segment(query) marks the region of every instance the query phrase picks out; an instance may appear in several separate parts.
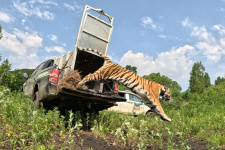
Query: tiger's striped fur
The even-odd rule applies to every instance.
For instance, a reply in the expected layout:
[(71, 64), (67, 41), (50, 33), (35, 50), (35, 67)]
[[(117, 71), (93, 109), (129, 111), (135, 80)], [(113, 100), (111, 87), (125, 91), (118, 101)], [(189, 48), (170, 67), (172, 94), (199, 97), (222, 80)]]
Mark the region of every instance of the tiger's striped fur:
[(159, 97), (162, 96), (162, 98), (167, 99), (167, 100), (171, 98), (169, 89), (159, 84), (141, 77), (127, 69), (119, 65), (114, 63), (106, 56), (97, 50), (84, 48), (79, 50), (86, 51), (91, 51), (98, 54), (107, 61), (107, 63), (92, 74), (90, 74), (86, 76), (79, 82), (77, 86), (83, 85), (84, 84), (89, 81), (98, 81), (96, 80), (102, 81), (106, 81), (111, 80), (115, 82), (118, 82), (126, 86), (131, 89), (134, 93), (138, 94), (144, 101), (145, 105), (146, 105), (151, 108), (151, 111), (155, 113), (157, 115), (162, 119), (170, 122), (171, 120), (164, 112), (159, 101)]

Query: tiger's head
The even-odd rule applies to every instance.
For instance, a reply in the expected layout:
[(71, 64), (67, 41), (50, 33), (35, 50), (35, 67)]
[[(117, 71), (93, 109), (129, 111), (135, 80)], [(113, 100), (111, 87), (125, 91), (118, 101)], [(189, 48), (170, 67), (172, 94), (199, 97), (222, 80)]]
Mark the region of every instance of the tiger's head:
[(162, 87), (159, 93), (161, 93), (159, 95), (159, 99), (160, 99), (164, 102), (171, 100), (171, 93), (169, 89), (170, 88), (165, 87), (167, 86), (162, 86)]

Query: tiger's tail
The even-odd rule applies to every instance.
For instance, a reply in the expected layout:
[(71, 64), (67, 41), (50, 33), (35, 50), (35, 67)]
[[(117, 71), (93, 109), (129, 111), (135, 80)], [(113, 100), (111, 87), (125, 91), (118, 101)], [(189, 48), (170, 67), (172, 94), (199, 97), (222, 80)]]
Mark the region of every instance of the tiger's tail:
[(90, 51), (96, 53), (102, 57), (107, 63), (112, 63), (112, 61), (105, 55), (101, 52), (97, 50), (88, 48), (77, 48), (81, 51)]

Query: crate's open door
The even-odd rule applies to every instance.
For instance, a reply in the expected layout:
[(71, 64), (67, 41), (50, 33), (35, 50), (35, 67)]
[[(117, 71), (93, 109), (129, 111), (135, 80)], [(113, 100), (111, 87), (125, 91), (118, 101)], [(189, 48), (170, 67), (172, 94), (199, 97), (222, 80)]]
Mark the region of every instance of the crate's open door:
[(112, 17), (108, 15), (101, 9), (96, 9), (86, 5), (83, 14), (81, 21), (79, 30), (77, 38), (73, 55), (73, 62), (71, 65), (71, 70), (73, 70), (74, 69), (77, 55), (77, 48), (88, 48), (95, 49), (100, 51), (107, 56), (107, 52), (110, 39), (113, 27), (112, 25), (113, 23), (113, 17)]
[[(86, 5), (83, 14), (81, 21), (79, 30), (74, 50), (71, 61), (69, 64), (71, 64), (70, 70), (78, 70), (80, 73), (81, 77), (83, 77), (91, 73), (93, 73), (102, 66), (104, 65), (104, 58), (100, 57), (95, 54), (81, 51), (78, 50), (78, 48), (89, 48), (98, 50), (107, 56), (107, 52), (110, 39), (113, 27), (112, 25), (113, 23), (113, 17), (112, 17), (108, 15), (101, 9), (96, 9)], [(93, 89), (100, 92), (103, 91), (103, 84), (100, 84), (100, 82), (93, 82), (95, 81), (85, 84), (87, 85), (89, 89)], [(68, 67), (68, 71), (69, 73), (69, 69)]]

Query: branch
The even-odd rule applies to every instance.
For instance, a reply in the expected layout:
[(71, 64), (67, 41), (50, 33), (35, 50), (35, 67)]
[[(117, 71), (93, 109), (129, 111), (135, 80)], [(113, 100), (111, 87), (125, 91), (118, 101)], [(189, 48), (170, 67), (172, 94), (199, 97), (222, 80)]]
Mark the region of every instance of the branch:
[(6, 73), (7, 69), (8, 68), (6, 68), (0, 78), (0, 84), (3, 78), (5, 73)]

